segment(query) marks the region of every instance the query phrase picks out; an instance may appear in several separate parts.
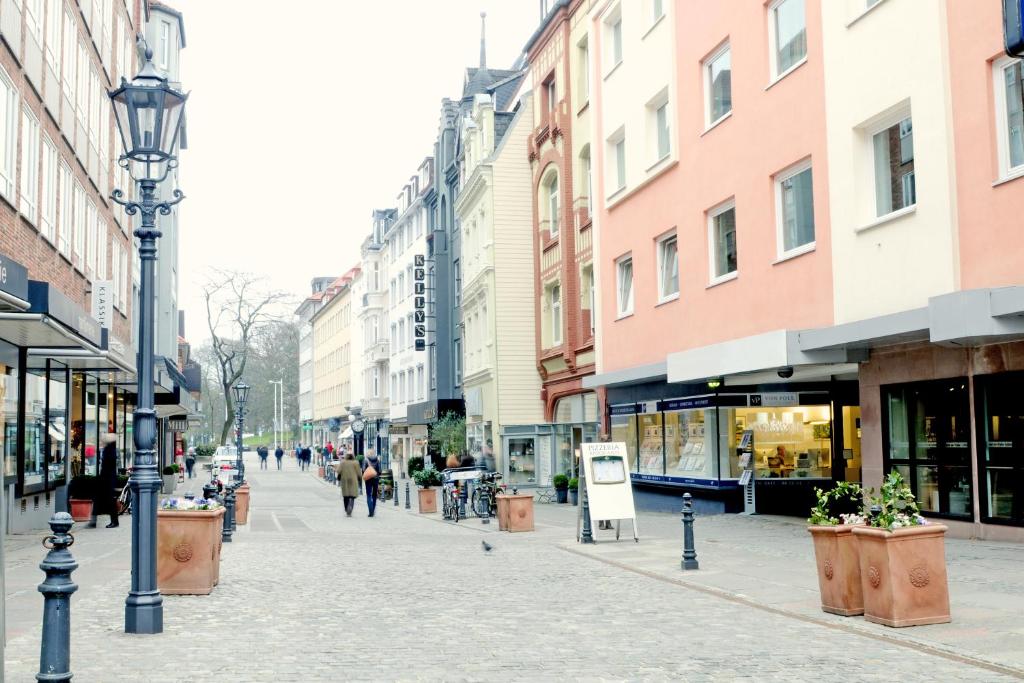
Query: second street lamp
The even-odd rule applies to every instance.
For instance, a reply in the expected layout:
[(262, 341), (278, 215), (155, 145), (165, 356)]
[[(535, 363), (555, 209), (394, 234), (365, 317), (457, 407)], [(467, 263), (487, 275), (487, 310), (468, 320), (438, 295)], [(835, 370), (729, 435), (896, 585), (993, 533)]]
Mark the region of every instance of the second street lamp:
[(236, 471), (235, 480), (238, 482), (244, 482), (244, 466), (242, 454), (243, 442), (244, 412), (250, 387), (242, 381), (233, 387), (234, 395), (237, 407), (237, 420)]
[(119, 89), (109, 93), (124, 151), (118, 162), (138, 185), (140, 201), (125, 200), (122, 189), (114, 190), (111, 199), (124, 207), (127, 215), (140, 215), (140, 223), (133, 233), (139, 240), (140, 271), (137, 402), (133, 417), (134, 460), (129, 484), (133, 501), (132, 527), (131, 588), (125, 604), (125, 632), (130, 633), (155, 634), (163, 631), (163, 603), (156, 579), (157, 496), (161, 485), (156, 453), (157, 421), (154, 406), (154, 313), (156, 244), (161, 234), (155, 223), (156, 214), (170, 215), (173, 206), (183, 199), (181, 191), (174, 188), (172, 201), (157, 201), (156, 188), (177, 165), (176, 152), (187, 94), (173, 89), (152, 63), (152, 50), (146, 50), (146, 63), (131, 82), (122, 79)]

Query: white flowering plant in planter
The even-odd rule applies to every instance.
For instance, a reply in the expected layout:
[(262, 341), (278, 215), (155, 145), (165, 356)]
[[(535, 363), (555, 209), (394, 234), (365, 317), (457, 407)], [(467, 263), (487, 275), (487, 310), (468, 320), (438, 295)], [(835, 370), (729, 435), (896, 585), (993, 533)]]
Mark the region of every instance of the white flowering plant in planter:
[(910, 487), (905, 483), (899, 472), (894, 470), (887, 475), (881, 487), (880, 496), (871, 498), (871, 506), (868, 510), (867, 521), (870, 526), (891, 531), (896, 529), (914, 526), (927, 525), (928, 521), (921, 515), (918, 505)]
[(180, 498), (170, 497), (162, 501), (161, 509), (168, 510), (191, 511), (202, 511), (215, 510), (224, 507), (214, 499), (196, 498)]

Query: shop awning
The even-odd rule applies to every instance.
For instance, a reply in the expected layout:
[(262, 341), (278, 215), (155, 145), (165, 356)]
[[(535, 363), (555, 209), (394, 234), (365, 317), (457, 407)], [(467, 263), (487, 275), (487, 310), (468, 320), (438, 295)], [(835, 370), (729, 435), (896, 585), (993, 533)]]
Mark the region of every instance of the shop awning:
[(348, 439), (353, 439), (353, 432), (351, 427), (346, 427), (341, 433), (339, 438), (343, 440)]
[(0, 255), (0, 301), (0, 311), (12, 311), (16, 312), (29, 310), (31, 304), (28, 299), (28, 288), (27, 269), (21, 264), (0, 253)]
[(16, 346), (35, 348), (72, 349), (84, 350), (90, 353), (98, 355), (102, 353), (101, 346), (78, 335), (53, 318), (41, 313), (22, 313), (0, 312), (0, 338)]
[(114, 374), (108, 379), (115, 383), (120, 383), (134, 381), (136, 370), (134, 363), (130, 363), (107, 350), (101, 350), (94, 353), (84, 349), (35, 347), (28, 350), (29, 357), (43, 357), (56, 359), (73, 369), (101, 373), (106, 372)]

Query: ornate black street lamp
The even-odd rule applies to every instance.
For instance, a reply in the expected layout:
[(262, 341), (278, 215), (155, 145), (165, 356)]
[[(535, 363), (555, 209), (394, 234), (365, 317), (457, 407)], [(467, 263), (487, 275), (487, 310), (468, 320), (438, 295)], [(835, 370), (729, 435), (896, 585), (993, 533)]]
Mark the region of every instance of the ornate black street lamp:
[(131, 589), (125, 605), (125, 632), (130, 633), (155, 634), (163, 631), (162, 597), (156, 582), (156, 542), (157, 498), (161, 483), (155, 450), (157, 423), (154, 407), (154, 318), (156, 241), (162, 235), (155, 225), (155, 214), (169, 215), (173, 206), (183, 199), (181, 191), (174, 188), (172, 201), (157, 201), (156, 188), (177, 165), (176, 151), (187, 95), (171, 88), (166, 77), (161, 76), (152, 63), (152, 50), (146, 50), (146, 63), (132, 82), (122, 79), (119, 89), (109, 93), (124, 149), (118, 162), (139, 186), (139, 201), (125, 200), (122, 189), (114, 189), (111, 199), (124, 207), (129, 216), (139, 215), (141, 220), (133, 235), (138, 238), (141, 264), (137, 401), (133, 417), (134, 461), (129, 484), (133, 498), (132, 531), (132, 570)]
[(243, 444), (244, 412), (250, 387), (242, 381), (233, 387), (234, 396), (237, 408), (236, 467), (235, 482), (244, 482), (244, 466), (242, 454)]

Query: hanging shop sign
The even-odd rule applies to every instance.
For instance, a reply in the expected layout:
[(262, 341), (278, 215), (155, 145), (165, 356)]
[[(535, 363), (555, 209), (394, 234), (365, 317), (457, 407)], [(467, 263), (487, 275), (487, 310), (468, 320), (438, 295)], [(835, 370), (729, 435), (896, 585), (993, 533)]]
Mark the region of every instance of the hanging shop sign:
[[(0, 291), (21, 302), (27, 301), (29, 297), (28, 292), (28, 280), (26, 267), (4, 255), (0, 253)], [(19, 307), (24, 306), (22, 302)]]
[(102, 328), (111, 329), (113, 318), (113, 304), (114, 284), (112, 280), (94, 280), (92, 284), (92, 317), (99, 323)]
[(175, 432), (184, 432), (188, 430), (189, 426), (189, 417), (184, 415), (182, 416), (172, 416), (167, 419), (167, 425), (169, 430)]
[(426, 289), (425, 285), (426, 275), (426, 260), (424, 255), (416, 254), (414, 258), (414, 342), (416, 351), (425, 351), (426, 345)]

